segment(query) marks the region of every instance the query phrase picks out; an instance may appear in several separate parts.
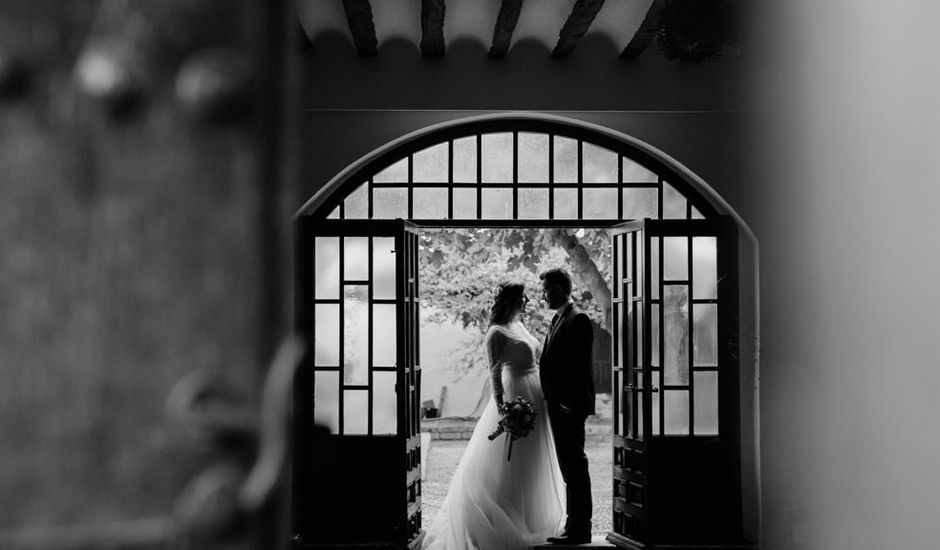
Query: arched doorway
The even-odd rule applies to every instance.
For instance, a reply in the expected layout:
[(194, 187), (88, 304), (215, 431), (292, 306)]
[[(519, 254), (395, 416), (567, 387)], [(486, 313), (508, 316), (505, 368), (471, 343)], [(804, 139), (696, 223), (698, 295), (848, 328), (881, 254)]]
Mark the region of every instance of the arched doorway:
[[(420, 370), (419, 366), (417, 236), (422, 227), (610, 227), (614, 259), (613, 281), (614, 494), (611, 542), (624, 547), (739, 545), (742, 537), (741, 424), (737, 225), (719, 199), (688, 171), (655, 149), (623, 135), (575, 121), (540, 115), (486, 115), (427, 129), (392, 142), (344, 170), (308, 202), (296, 216), (296, 329), (315, 344), (296, 381), (293, 523), (300, 546), (378, 544), (402, 548), (418, 545), (421, 535), (421, 497), (419, 420)], [(327, 427), (332, 434), (306, 445), (315, 424)]]

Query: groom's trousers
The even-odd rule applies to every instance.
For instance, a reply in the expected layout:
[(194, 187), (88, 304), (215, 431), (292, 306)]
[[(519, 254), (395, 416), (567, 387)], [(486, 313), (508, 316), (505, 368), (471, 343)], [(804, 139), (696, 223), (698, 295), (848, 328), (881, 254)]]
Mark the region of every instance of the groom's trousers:
[(566, 414), (556, 405), (549, 405), (549, 413), (556, 450), (563, 479), (566, 485), (567, 519), (565, 527), (566, 532), (573, 535), (590, 534), (592, 511), (591, 482), (589, 475), (587, 458), (584, 451), (585, 439), (585, 421), (588, 416), (575, 412)]

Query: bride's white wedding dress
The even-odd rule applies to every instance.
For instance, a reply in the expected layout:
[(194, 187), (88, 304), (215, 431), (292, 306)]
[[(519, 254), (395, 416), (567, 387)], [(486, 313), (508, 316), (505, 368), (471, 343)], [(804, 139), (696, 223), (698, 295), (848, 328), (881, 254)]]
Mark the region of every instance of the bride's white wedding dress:
[(494, 394), (502, 393), (506, 402), (521, 396), (532, 403), (537, 411), (534, 428), (527, 436), (513, 442), (511, 460), (507, 461), (508, 442), (505, 433), (491, 442), (487, 437), (496, 429), (499, 418), (495, 397), (490, 399), (478, 422), (452, 479), (448, 493), (422, 544), (424, 550), (511, 550), (527, 548), (561, 532), (565, 522), (565, 489), (556, 454), (537, 366), (538, 342), (520, 322), (507, 325), (493, 325), (488, 331), (485, 342), (490, 364)]

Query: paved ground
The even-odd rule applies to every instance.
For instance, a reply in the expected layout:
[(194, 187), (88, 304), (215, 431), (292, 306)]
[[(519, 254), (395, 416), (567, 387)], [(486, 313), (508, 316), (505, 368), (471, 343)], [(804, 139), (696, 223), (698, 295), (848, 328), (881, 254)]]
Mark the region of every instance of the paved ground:
[[(424, 478), (422, 482), (422, 503), (424, 528), (429, 527), (445, 497), (453, 473), (468, 441), (454, 440), (434, 440), (430, 445), (426, 459)], [(594, 503), (593, 531), (595, 535), (605, 535), (610, 530), (611, 514), (612, 482), (611, 483), (612, 456), (610, 436), (589, 436), (585, 449), (588, 456)]]

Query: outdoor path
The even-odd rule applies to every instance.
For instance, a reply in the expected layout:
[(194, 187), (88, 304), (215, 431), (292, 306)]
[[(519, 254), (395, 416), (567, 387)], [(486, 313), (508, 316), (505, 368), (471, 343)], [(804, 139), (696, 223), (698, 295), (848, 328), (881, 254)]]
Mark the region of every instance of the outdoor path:
[(572, 545), (565, 545), (545, 544), (532, 547), (537, 550), (542, 549), (564, 550), (569, 549), (596, 548), (617, 548), (605, 539), (605, 535), (594, 535), (590, 544)]
[[(423, 526), (426, 530), (433, 521), (445, 497), (453, 473), (468, 442), (464, 440), (429, 440), (430, 445), (423, 460), (424, 473), (422, 483), (422, 512)], [(585, 451), (589, 462), (589, 471), (592, 483), (592, 494), (594, 503), (593, 516), (593, 534), (602, 541), (611, 528), (612, 482), (612, 455), (610, 435), (603, 436), (589, 436), (586, 441)], [(586, 544), (574, 548), (591, 547)], [(551, 546), (557, 549), (563, 547)]]

